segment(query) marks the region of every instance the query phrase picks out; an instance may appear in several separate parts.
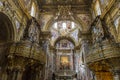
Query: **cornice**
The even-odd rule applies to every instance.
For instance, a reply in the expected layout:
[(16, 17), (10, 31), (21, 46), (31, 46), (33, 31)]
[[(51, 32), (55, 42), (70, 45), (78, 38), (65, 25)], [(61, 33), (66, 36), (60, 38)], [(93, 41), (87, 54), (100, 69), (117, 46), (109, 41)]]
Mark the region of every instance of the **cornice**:
[[(70, 5), (73, 13), (76, 13), (76, 14), (84, 14), (84, 13), (87, 13), (91, 11), (89, 10), (89, 5), (86, 5), (86, 4), (81, 4), (81, 5), (80, 4), (78, 5), (79, 4), (71, 5), (71, 4), (67, 4), (67, 5)], [(58, 7), (59, 5), (53, 5), (53, 4), (46, 4), (40, 7), (40, 11), (41, 11), (41, 13), (55, 13), (56, 11), (58, 11)], [(64, 6), (64, 5), (60, 5), (60, 6)], [(67, 6), (65, 5), (65, 6)]]

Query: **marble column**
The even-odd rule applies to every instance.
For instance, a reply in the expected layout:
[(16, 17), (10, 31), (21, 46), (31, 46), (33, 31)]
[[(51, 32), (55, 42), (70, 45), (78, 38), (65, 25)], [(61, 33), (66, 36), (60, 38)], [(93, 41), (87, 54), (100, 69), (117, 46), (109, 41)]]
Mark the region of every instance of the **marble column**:
[[(12, 70), (8, 70), (7, 73), (7, 80), (22, 80), (22, 78), (23, 70), (18, 70), (14, 69)], [(4, 78), (3, 80), (5, 80)]]
[(7, 80), (7, 72), (3, 72), (5, 73), (2, 73), (2, 79), (0, 80)]
[(120, 80), (120, 69), (119, 70), (115, 70), (113, 71), (114, 75), (113, 73), (114, 80)]
[(23, 72), (23, 70), (18, 70), (16, 79), (14, 80), (22, 80)]
[(87, 75), (89, 75), (88, 70), (89, 70), (87, 66), (86, 60), (86, 56), (89, 54), (91, 44), (90, 41), (91, 43), (90, 39), (91, 40), (90, 36), (91, 38), (90, 33), (84, 32), (81, 34), (81, 47), (82, 53), (83, 63), (85, 71), (85, 80), (89, 80), (89, 76)]
[(75, 56), (74, 63), (75, 61), (74, 65), (75, 67), (75, 71), (77, 71), (78, 73), (79, 67), (78, 69), (79, 65), (78, 62), (79, 64), (79, 60), (80, 56), (79, 58), (80, 52), (80, 50), (76, 50), (75, 53), (76, 51)]
[(2, 79), (2, 67), (0, 65), (0, 80)]
[(15, 72), (11, 69), (7, 69), (7, 80), (12, 80), (14, 75), (13, 72)]
[(74, 61), (73, 56), (73, 52), (72, 50), (70, 57), (71, 67), (70, 65), (71, 70), (74, 70), (74, 63), (73, 59)]
[(14, 70), (12, 74), (13, 74), (12, 79), (12, 80), (16, 80), (17, 73), (18, 72)]

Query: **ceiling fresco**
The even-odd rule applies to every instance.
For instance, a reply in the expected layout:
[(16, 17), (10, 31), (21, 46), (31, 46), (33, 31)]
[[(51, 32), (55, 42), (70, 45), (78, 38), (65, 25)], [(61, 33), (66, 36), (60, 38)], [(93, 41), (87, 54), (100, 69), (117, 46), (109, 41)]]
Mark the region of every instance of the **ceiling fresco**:
[(64, 36), (62, 37), (67, 36), (72, 37), (77, 43), (78, 41), (78, 30), (79, 32), (78, 25), (77, 24), (71, 21), (57, 21), (59, 22), (56, 22), (52, 25), (51, 29), (50, 29), (52, 34), (51, 41), (52, 42), (53, 42), (59, 37)]
[[(86, 29), (87, 30), (91, 23), (91, 16), (89, 8), (91, 0), (37, 0), (38, 2), (39, 7), (41, 16), (40, 15), (41, 23), (41, 28), (43, 31), (50, 30), (51, 34), (51, 38), (49, 39), (52, 41), (50, 41), (53, 46), (54, 44), (54, 42), (60, 37), (70, 37), (76, 42), (74, 43), (78, 43), (79, 41), (78, 34), (80, 30), (84, 30)], [(84, 29), (82, 29), (83, 27)]]

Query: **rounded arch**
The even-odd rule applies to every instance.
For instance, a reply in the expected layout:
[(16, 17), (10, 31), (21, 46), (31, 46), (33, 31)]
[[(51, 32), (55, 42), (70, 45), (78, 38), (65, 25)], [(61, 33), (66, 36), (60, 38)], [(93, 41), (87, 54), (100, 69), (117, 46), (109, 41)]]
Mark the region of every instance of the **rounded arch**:
[[(76, 15), (72, 16), (74, 18), (69, 20), (70, 21), (72, 21), (76, 23), (76, 25), (77, 23), (81, 32), (84, 28), (83, 28), (85, 25), (83, 21), (78, 17)], [(56, 21), (54, 17), (52, 17), (47, 23), (45, 27), (44, 26), (43, 31), (48, 31), (53, 24), (57, 21), (60, 21), (56, 19)]]
[(75, 40), (71, 37), (61, 36), (62, 37), (58, 37), (54, 42), (53, 46), (54, 46), (60, 41), (64, 39), (65, 39), (73, 43), (74, 46), (76, 46)]
[(11, 21), (10, 18), (6, 13), (0, 12), (0, 29), (1, 27), (0, 33), (2, 36), (3, 37), (7, 40), (5, 41), (15, 41), (16, 37), (16, 30), (15, 32), (16, 28), (14, 26), (13, 21), (12, 23), (12, 19)]
[(0, 56), (0, 68), (3, 68), (1, 70), (3, 71), (5, 67), (7, 64), (7, 59), (6, 55), (8, 54), (8, 50), (9, 46), (7, 43), (15, 41), (15, 35), (16, 35), (14, 26), (12, 22), (12, 20), (10, 20), (9, 16), (6, 15), (7, 13), (6, 14), (2, 12), (0, 12), (0, 49), (1, 47)]

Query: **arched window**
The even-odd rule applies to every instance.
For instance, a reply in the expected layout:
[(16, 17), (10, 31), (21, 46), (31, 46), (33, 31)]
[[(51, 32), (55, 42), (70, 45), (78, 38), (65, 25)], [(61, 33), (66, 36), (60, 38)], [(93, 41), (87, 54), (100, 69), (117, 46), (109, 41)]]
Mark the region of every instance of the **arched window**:
[(0, 0), (0, 7), (4, 5), (3, 4)]
[(118, 28), (120, 25), (120, 16), (116, 18), (114, 22), (115, 27), (117, 32), (118, 32)]
[(97, 0), (95, 3), (95, 10), (96, 16), (101, 15), (101, 10), (99, 0)]
[(36, 6), (34, 2), (32, 3), (31, 12), (31, 16), (35, 17), (36, 13)]

